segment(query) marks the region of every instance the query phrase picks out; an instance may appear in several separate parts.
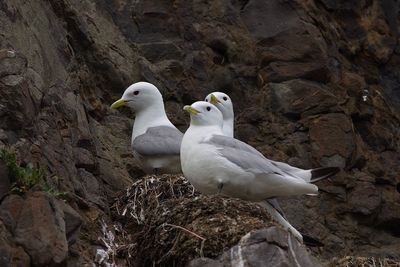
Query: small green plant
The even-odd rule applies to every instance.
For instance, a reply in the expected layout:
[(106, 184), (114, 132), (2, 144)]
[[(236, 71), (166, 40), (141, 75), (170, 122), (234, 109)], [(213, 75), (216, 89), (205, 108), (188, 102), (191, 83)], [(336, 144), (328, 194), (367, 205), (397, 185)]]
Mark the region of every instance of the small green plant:
[(36, 185), (40, 185), (44, 191), (56, 197), (62, 197), (66, 196), (64, 192), (60, 192), (55, 189), (48, 184), (44, 179), (45, 175), (43, 168), (34, 168), (31, 164), (25, 167), (21, 167), (17, 160), (15, 152), (9, 149), (2, 148), (0, 151), (0, 159), (4, 161), (8, 168), (10, 177), (12, 182), (12, 191), (19, 193), (23, 193), (27, 191)]
[(58, 198), (65, 199), (67, 194), (65, 193), (67, 192), (63, 192), (56, 190), (58, 189), (55, 189), (48, 184), (46, 182), (43, 188), (43, 192), (44, 191)]

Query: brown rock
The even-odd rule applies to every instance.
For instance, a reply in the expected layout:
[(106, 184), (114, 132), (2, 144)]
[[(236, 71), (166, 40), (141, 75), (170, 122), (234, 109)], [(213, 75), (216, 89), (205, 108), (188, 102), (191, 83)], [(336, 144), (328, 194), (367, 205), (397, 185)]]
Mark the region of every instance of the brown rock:
[(81, 168), (82, 169), (78, 169), (78, 173), (79, 177), (78, 180), (81, 182), (82, 186), (82, 190), (85, 192), (82, 192), (82, 196), (90, 202), (94, 203), (100, 206), (105, 206), (106, 204), (105, 196), (99, 195), (98, 192), (101, 192), (102, 188), (100, 187), (99, 183), (94, 175), (86, 170)]
[(0, 217), (4, 224), (10, 232), (14, 234), (20, 215), (22, 209), (24, 204), (24, 199), (20, 196), (15, 194), (11, 194), (6, 197), (6, 198), (2, 200), (0, 207)]
[(20, 54), (15, 51), (11, 49), (7, 50), (6, 49), (2, 49), (0, 53), (1, 53), (0, 60), (0, 79), (4, 79), (8, 76), (15, 76), (16, 79), (19, 75), (23, 75), (26, 70), (27, 60)]
[(4, 161), (2, 160), (0, 160), (0, 200), (9, 192), (11, 188), (11, 184), (8, 175), (8, 168)]
[(37, 112), (37, 103), (34, 102), (35, 98), (32, 99), (29, 86), (31, 81), (27, 75), (27, 59), (20, 53), (14, 52), (16, 56), (1, 58), (0, 61), (0, 104), (6, 108), (3, 111), (8, 127), (17, 128), (29, 125)]
[(68, 243), (68, 245), (71, 245), (75, 243), (79, 237), (80, 229), (81, 229), (82, 221), (81, 217), (73, 208), (62, 201), (57, 201), (58, 205), (59, 205), (63, 212), (63, 217), (65, 224), (65, 230), (66, 236)]
[(139, 44), (139, 48), (142, 52), (145, 58), (150, 61), (155, 63), (163, 60), (174, 59), (181, 59), (182, 55), (182, 53), (178, 46), (174, 43), (168, 42), (156, 42), (152, 43), (145, 43)]
[(0, 266), (30, 266), (30, 259), (28, 254), (24, 251), (22, 247), (16, 245), (12, 239), (12, 235), (8, 231), (0, 219)]
[[(269, 85), (271, 97), (271, 105), (277, 110), (286, 115), (293, 116), (298, 116), (302, 115), (304, 116), (322, 113), (329, 111), (338, 111), (339, 109), (337, 105), (337, 98), (330, 92), (329, 88), (321, 84), (304, 80), (297, 79), (281, 83), (270, 83)], [(313, 102), (313, 106), (309, 104)]]
[(267, 67), (260, 70), (260, 74), (265, 82), (279, 82), (294, 79), (301, 78), (315, 81), (320, 82), (328, 82), (328, 77), (327, 75), (328, 71), (326, 65), (312, 62), (307, 63), (299, 62), (271, 62)]
[(367, 88), (367, 84), (364, 78), (361, 76), (355, 73), (350, 72), (346, 72), (344, 71), (341, 76), (341, 84), (347, 91), (349, 96), (355, 97), (357, 98), (361, 98), (362, 90)]
[(353, 137), (351, 121), (343, 114), (339, 113), (333, 114), (322, 115), (310, 121), (310, 131), (309, 133), (312, 146), (312, 152), (314, 159), (322, 163), (320, 164), (326, 166), (331, 165), (343, 168), (345, 167), (347, 162), (351, 159), (351, 156), (355, 148), (354, 138)]
[(76, 147), (75, 149), (74, 147), (75, 165), (78, 168), (83, 168), (89, 170), (87, 171), (92, 171), (96, 169), (96, 163), (94, 157), (92, 153), (86, 149), (78, 147)]
[(186, 267), (222, 267), (224, 266), (220, 261), (211, 259), (210, 258), (206, 258), (202, 257), (204, 258), (197, 258), (192, 260), (186, 264)]
[(223, 266), (242, 266), (246, 267), (250, 266), (261, 267), (268, 263), (268, 266), (321, 266), (316, 259), (309, 255), (306, 247), (298, 242), (298, 241), (281, 229), (277, 227), (269, 227), (271, 228), (262, 229), (248, 233), (240, 240), (238, 244), (227, 251), (218, 259), (218, 261), (207, 259), (196, 259), (190, 262), (187, 266), (197, 267), (204, 266)]
[(266, 38), (273, 36), (286, 31), (291, 28), (297, 26), (300, 22), (300, 18), (290, 4), (285, 3), (278, 1), (270, 1), (267, 3), (263, 3), (255, 0), (251, 0), (243, 6), (243, 10), (241, 16), (244, 22), (251, 34), (255, 37), (259, 39)]
[(359, 182), (356, 186), (354, 190), (349, 194), (348, 199), (349, 208), (352, 212), (356, 213), (360, 213), (364, 215), (370, 215), (376, 211), (381, 205), (382, 199), (380, 192), (376, 190), (376, 187), (370, 183), (366, 182)]
[(59, 264), (66, 260), (68, 253), (68, 245), (66, 237), (66, 229), (65, 222), (63, 218), (63, 212), (56, 200), (40, 192), (35, 192), (28, 195), (27, 196), (21, 211), (15, 231), (15, 239), (17, 244), (21, 245), (30, 256), (33, 264), (41, 266), (46, 265)]

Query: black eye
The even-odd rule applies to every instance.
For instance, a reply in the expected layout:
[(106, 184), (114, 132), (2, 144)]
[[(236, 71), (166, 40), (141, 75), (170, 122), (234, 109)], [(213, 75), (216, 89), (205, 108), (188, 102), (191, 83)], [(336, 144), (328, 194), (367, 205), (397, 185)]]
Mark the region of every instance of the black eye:
[(209, 110), (210, 112), (211, 108), (209, 105), (206, 109), (207, 109), (208, 112)]
[(139, 93), (139, 91), (134, 91), (133, 93), (134, 95), (138, 95)]
[(208, 99), (205, 99), (206, 102), (208, 102)]
[(223, 100), (226, 101), (229, 99), (227, 97), (223, 97)]

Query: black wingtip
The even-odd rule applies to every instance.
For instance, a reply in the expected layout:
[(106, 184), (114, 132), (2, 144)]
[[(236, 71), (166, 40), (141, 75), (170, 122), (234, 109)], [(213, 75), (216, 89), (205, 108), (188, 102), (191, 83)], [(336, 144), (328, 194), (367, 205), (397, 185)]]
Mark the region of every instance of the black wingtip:
[(341, 170), (339, 167), (320, 167), (322, 168), (318, 168), (311, 170), (312, 177), (311, 178), (311, 182), (314, 182), (331, 177), (336, 174)]

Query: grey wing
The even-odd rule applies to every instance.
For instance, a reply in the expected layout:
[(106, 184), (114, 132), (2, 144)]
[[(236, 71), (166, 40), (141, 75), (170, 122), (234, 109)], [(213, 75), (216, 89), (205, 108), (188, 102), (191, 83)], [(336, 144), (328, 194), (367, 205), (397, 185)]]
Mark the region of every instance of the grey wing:
[(236, 149), (257, 155), (266, 159), (260, 152), (251, 146), (241, 141), (234, 138), (223, 135), (213, 135), (209, 142), (213, 144), (218, 146), (236, 148)]
[[(218, 146), (223, 147), (221, 151), (224, 156), (228, 158), (229, 157), (231, 161), (238, 165), (240, 165), (236, 163), (242, 162), (243, 166), (257, 165), (261, 169), (265, 171), (267, 170), (271, 170), (274, 172), (291, 176), (296, 177), (295, 173), (299, 171), (303, 171), (302, 169), (294, 167), (282, 162), (275, 161), (268, 159), (261, 153), (257, 150), (251, 146), (239, 140), (230, 137), (219, 135), (215, 135), (211, 138), (210, 142)], [(230, 155), (228, 154), (235, 152), (244, 154), (242, 155)]]
[(294, 167), (288, 164), (283, 162), (273, 161), (271, 159), (271, 163), (282, 170), (286, 172), (292, 173), (293, 172), (303, 171), (304, 170), (296, 167)]
[(262, 154), (252, 147), (241, 141), (227, 136), (218, 135), (214, 135), (210, 140), (205, 142), (213, 145), (217, 147), (222, 156), (243, 169), (250, 172), (258, 174), (265, 173), (273, 173), (284, 176), (287, 174), (282, 172), (279, 168), (271, 163), (271, 161), (264, 157)]
[(149, 127), (145, 133), (137, 137), (133, 140), (132, 147), (134, 152), (142, 156), (147, 156), (170, 155), (180, 155), (180, 148), (183, 136), (183, 134), (177, 129), (172, 127), (166, 126)]

